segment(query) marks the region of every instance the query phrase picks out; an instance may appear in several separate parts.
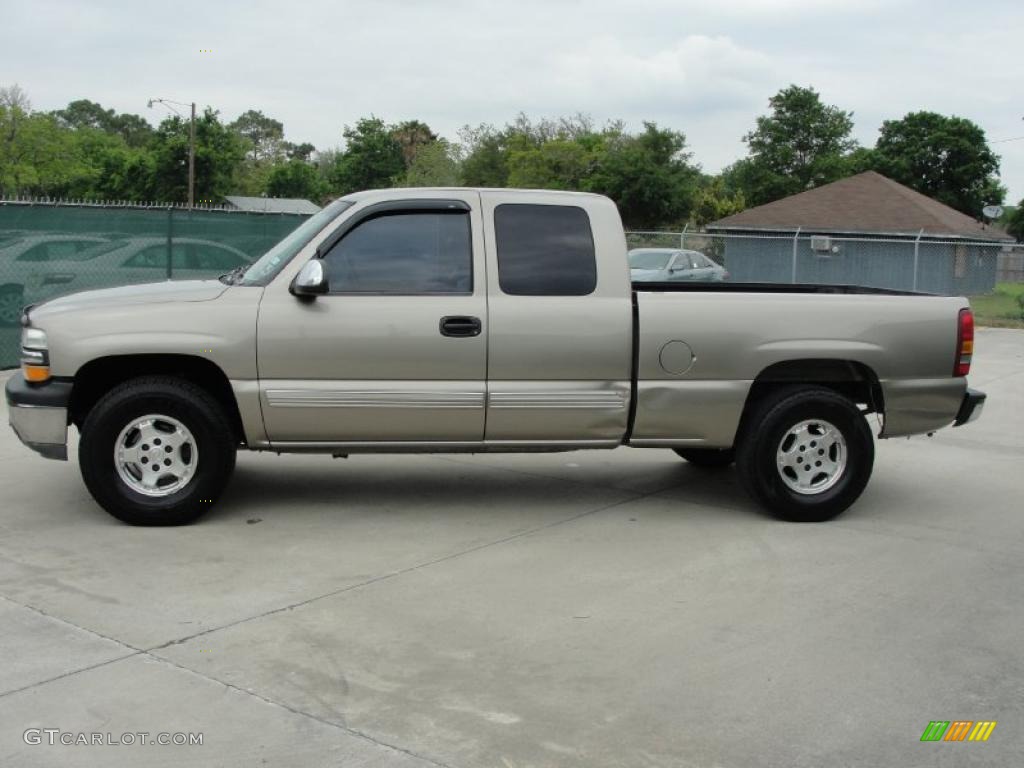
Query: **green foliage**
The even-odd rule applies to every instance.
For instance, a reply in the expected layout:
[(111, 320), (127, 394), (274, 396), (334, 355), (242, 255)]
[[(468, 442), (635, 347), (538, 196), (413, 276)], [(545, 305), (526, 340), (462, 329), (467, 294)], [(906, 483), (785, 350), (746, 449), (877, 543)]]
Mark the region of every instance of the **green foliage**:
[(284, 164), (275, 165), (270, 172), (266, 187), (266, 192), (269, 197), (303, 198), (316, 202), (322, 199), (326, 193), (326, 184), (319, 174), (315, 166), (298, 159), (293, 159)]
[(884, 122), (873, 155), (873, 167), (882, 174), (974, 217), (980, 217), (984, 205), (1001, 203), (1006, 193), (998, 181), (999, 158), (990, 150), (983, 130), (970, 120), (923, 111), (909, 114), (902, 119)]
[[(989, 149), (983, 132), (970, 121), (921, 111), (884, 125), (876, 148), (858, 147), (851, 137), (852, 115), (822, 101), (816, 90), (791, 85), (769, 99), (770, 110), (745, 137), (750, 153), (713, 177), (704, 176), (687, 152), (685, 134), (647, 122), (637, 133), (614, 121), (598, 128), (586, 115), (534, 121), (522, 114), (502, 128), (486, 124), (461, 129), (457, 143), (441, 138), (419, 119), (388, 124), (373, 115), (343, 129), (344, 146), (319, 151), (311, 144), (285, 141), (283, 124), (258, 110), (248, 110), (226, 126), (209, 107), (196, 120), (196, 201), (216, 201), (231, 193), (322, 199), (359, 190), (397, 185), (519, 187), (591, 191), (609, 195), (617, 204), (628, 228), (680, 228), (685, 222), (702, 225), (740, 211), (748, 204), (761, 204), (871, 168), (977, 217), (983, 204), (1001, 202), (1005, 192), (997, 181), (998, 158)], [(155, 129), (140, 115), (121, 114), (83, 98), (51, 113), (33, 112), (27, 94), (13, 86), (0, 88), (0, 193), (184, 202), (187, 198), (189, 121), (170, 116)], [(1000, 221), (1018, 239), (1024, 239), (1024, 208), (1019, 207)]]
[[(246, 154), (246, 144), (239, 134), (221, 123), (215, 110), (208, 108), (196, 118), (195, 185), (195, 199), (217, 201), (236, 190), (236, 174)], [(157, 129), (154, 145), (154, 193), (159, 200), (187, 201), (188, 190), (189, 121), (173, 115), (164, 120)]]
[(399, 145), (406, 168), (410, 168), (421, 150), (432, 145), (438, 141), (438, 136), (424, 123), (418, 120), (408, 120), (390, 128), (391, 135)]
[(476, 127), (465, 126), (460, 132), (460, 138), (465, 154), (461, 169), (462, 181), (467, 186), (500, 188), (508, 186), (509, 175), (507, 135), (490, 125), (482, 124)]
[(282, 123), (266, 116), (261, 111), (253, 110), (248, 110), (227, 126), (245, 140), (247, 147), (247, 157), (254, 162), (279, 160), (284, 153), (283, 141), (284, 128)]
[(759, 117), (755, 129), (744, 137), (750, 151), (749, 158), (732, 166), (733, 183), (741, 187), (749, 204), (758, 205), (837, 180), (849, 174), (849, 155), (858, 147), (851, 137), (853, 125), (852, 114), (823, 103), (815, 89), (792, 85), (783, 89), (770, 99), (771, 114)]
[(727, 190), (725, 180), (720, 176), (706, 179), (697, 192), (692, 214), (693, 223), (700, 227), (712, 222), (741, 211), (745, 209), (746, 205), (742, 191), (738, 190), (732, 191)]
[(458, 186), (460, 181), (459, 172), (459, 148), (444, 139), (439, 139), (421, 147), (417, 152), (406, 173), (404, 184), (411, 187), (446, 186)]
[(62, 130), (53, 116), (40, 113), (27, 113), (19, 106), (0, 106), (0, 189), (4, 194), (43, 195), (57, 196), (66, 194), (76, 179), (88, 174), (72, 135)]
[(153, 137), (153, 128), (142, 116), (125, 113), (117, 114), (111, 109), (105, 109), (98, 103), (83, 99), (70, 102), (66, 108), (52, 113), (60, 125), (75, 131), (79, 130), (90, 129), (121, 137), (128, 146), (138, 148), (146, 146)]
[(608, 195), (617, 203), (623, 220), (628, 227), (639, 229), (680, 225), (688, 219), (696, 196), (699, 171), (690, 162), (691, 155), (684, 152), (685, 136), (680, 132), (658, 128), (655, 123), (646, 122), (642, 133), (635, 135), (619, 134), (609, 138), (607, 151), (602, 161), (588, 181), (586, 189)]
[(1022, 200), (1007, 214), (1005, 224), (1008, 233), (1019, 241), (1024, 241), (1024, 200)]
[(401, 146), (392, 134), (392, 130), (380, 118), (372, 117), (358, 120), (354, 127), (346, 127), (343, 132), (346, 143), (345, 150), (338, 155), (328, 177), (332, 190), (341, 195), (360, 190), (386, 188), (405, 176), (406, 168)]

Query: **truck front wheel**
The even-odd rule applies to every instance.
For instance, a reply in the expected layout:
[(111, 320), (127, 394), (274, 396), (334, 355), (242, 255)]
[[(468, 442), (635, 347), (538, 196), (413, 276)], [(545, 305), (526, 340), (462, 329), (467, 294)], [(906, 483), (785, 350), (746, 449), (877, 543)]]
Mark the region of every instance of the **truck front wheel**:
[(188, 524), (204, 513), (222, 492), (235, 465), (236, 445), (230, 426), (219, 404), (204, 390), (184, 380), (160, 375), (135, 378), (111, 390), (92, 408), (82, 426), (78, 455), (82, 477), (93, 498), (112, 516), (132, 525), (162, 526)]
[(775, 392), (756, 404), (737, 447), (737, 467), (741, 483), (753, 498), (781, 519), (797, 522), (819, 522), (833, 518), (849, 507), (862, 493), (871, 475), (875, 447), (866, 419), (854, 403), (832, 390), (821, 387), (793, 387)]

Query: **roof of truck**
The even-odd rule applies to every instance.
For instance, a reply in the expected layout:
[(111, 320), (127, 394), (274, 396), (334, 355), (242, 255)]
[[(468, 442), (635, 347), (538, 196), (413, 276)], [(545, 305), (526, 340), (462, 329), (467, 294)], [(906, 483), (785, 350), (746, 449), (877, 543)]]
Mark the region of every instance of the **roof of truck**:
[(462, 193), (471, 192), (491, 192), (553, 196), (576, 197), (580, 196), (607, 199), (604, 195), (594, 193), (562, 190), (473, 187), (406, 187), (404, 188), (388, 188), (355, 192), (344, 196), (347, 199), (358, 200), (375, 196), (392, 195), (396, 192), (408, 193), (412, 196), (419, 196), (423, 193), (456, 192)]

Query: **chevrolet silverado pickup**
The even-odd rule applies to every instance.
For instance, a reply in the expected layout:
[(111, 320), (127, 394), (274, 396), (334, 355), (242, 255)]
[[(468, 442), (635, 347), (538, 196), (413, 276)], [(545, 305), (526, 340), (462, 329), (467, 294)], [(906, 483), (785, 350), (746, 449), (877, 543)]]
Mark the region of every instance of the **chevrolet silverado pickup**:
[(972, 316), (966, 299), (839, 286), (708, 283), (631, 283), (624, 232), (616, 206), (606, 197), (584, 193), (459, 188), (369, 191), (340, 198), (309, 219), (254, 264), (212, 280), (154, 283), (71, 294), (24, 309), (21, 371), (6, 383), (10, 423), (22, 442), (48, 458), (67, 459), (67, 426), (79, 429), (78, 460), (85, 484), (96, 501), (116, 518), (136, 525), (191, 523), (218, 498), (233, 470), (237, 449), (309, 453), (559, 451), (623, 446), (670, 449), (697, 467), (735, 466), (742, 484), (755, 500), (784, 520), (819, 521), (834, 517), (855, 501), (870, 478), (874, 457), (870, 413), (883, 438), (925, 433), (976, 419), (986, 396), (966, 387), (974, 341)]

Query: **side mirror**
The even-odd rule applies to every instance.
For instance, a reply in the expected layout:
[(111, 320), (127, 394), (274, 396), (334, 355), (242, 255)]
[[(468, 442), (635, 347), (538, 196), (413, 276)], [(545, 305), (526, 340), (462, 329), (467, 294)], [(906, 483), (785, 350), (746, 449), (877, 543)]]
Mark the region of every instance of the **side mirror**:
[(314, 298), (318, 295), (327, 294), (329, 287), (322, 260), (314, 259), (305, 264), (293, 280), (289, 289), (292, 294), (301, 298)]

